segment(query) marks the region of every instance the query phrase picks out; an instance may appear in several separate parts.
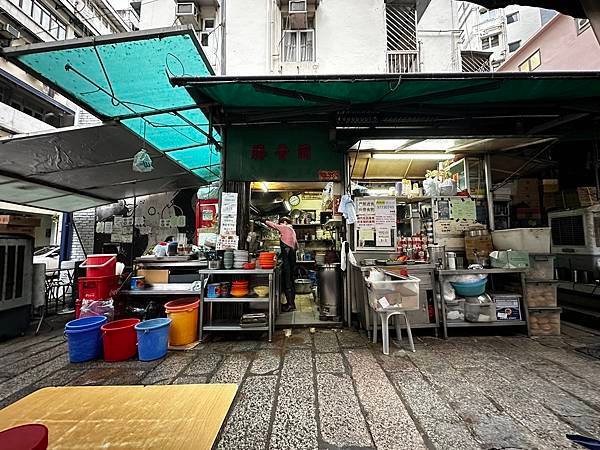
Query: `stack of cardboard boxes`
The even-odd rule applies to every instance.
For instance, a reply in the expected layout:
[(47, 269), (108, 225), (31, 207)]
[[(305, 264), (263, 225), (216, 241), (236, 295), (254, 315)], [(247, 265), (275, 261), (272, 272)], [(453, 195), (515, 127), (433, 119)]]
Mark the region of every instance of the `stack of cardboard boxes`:
[(35, 237), (35, 227), (40, 226), (41, 222), (40, 218), (13, 215), (0, 215), (0, 234), (20, 234)]
[(540, 184), (539, 179), (529, 178), (521, 178), (515, 182), (512, 195), (512, 203), (515, 208), (516, 218), (518, 223), (523, 226), (530, 226), (541, 220), (541, 213)]
[(588, 207), (598, 203), (597, 191), (595, 187), (579, 187), (575, 189), (561, 190), (559, 188), (558, 180), (554, 179), (545, 179), (542, 181), (543, 187), (543, 204), (546, 211), (557, 209), (575, 209)]

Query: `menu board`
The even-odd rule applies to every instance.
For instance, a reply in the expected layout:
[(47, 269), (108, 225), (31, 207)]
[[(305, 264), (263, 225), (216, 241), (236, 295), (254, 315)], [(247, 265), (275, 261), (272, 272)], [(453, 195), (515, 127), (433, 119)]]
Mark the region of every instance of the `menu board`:
[(357, 220), (355, 228), (355, 239), (357, 248), (370, 248), (387, 249), (395, 247), (396, 225), (396, 201), (395, 197), (357, 197), (355, 201), (357, 209)]

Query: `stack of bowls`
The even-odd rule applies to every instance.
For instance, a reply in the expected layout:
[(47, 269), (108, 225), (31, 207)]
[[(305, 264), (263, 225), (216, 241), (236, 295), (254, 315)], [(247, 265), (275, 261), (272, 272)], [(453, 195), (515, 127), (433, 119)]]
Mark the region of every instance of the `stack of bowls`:
[(233, 267), (236, 269), (242, 269), (244, 265), (244, 264), (248, 263), (248, 261), (249, 255), (247, 250), (235, 250), (233, 253)]
[(231, 296), (236, 297), (243, 297), (248, 295), (249, 291), (249, 281), (247, 280), (239, 280), (237, 281), (233, 281), (232, 286), (230, 293)]
[(223, 260), (223, 264), (225, 269), (231, 269), (234, 265), (234, 252), (231, 250), (226, 250), (224, 253)]
[(261, 252), (258, 261), (259, 264), (262, 269), (273, 269), (275, 266), (275, 262), (276, 254), (273, 252)]

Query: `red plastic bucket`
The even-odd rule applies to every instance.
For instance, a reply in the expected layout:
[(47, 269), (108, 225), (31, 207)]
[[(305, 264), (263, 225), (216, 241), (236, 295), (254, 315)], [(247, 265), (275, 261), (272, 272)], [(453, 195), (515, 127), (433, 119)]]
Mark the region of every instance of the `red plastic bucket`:
[(134, 326), (141, 321), (138, 319), (123, 319), (108, 323), (101, 327), (103, 338), (104, 359), (107, 361), (121, 361), (129, 359), (135, 356), (137, 352), (137, 335)]
[(88, 258), (79, 267), (86, 268), (86, 277), (103, 277), (114, 276), (116, 273), (116, 254), (98, 254), (96, 255), (88, 255)]
[(48, 428), (42, 424), (27, 424), (25, 425), (17, 426), (0, 432), (0, 448), (4, 449), (23, 450), (46, 450), (48, 445)]

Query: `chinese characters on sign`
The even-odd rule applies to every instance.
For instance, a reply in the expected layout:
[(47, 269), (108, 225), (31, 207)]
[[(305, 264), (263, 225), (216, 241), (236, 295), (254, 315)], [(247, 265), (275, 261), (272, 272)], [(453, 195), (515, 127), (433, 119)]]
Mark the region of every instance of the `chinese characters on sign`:
[(357, 221), (356, 226), (358, 247), (368, 248), (377, 247), (383, 248), (393, 246), (396, 233), (396, 199), (391, 197), (373, 198), (366, 197), (356, 199), (357, 209)]
[(233, 193), (223, 192), (221, 200), (221, 212), (220, 235), (226, 236), (227, 235), (236, 235), (237, 213), (238, 193)]
[[(264, 144), (255, 144), (251, 146), (250, 153), (251, 159), (257, 161), (263, 161), (267, 158), (269, 153)], [(298, 160), (305, 161), (310, 161), (312, 157), (312, 150), (310, 144), (300, 144), (297, 149), (297, 154)], [(279, 161), (284, 161), (288, 159), (289, 149), (286, 144), (279, 144), (274, 153)], [(337, 172), (338, 177), (335, 180), (339, 179), (339, 172)], [(325, 172), (329, 174), (334, 172)]]

